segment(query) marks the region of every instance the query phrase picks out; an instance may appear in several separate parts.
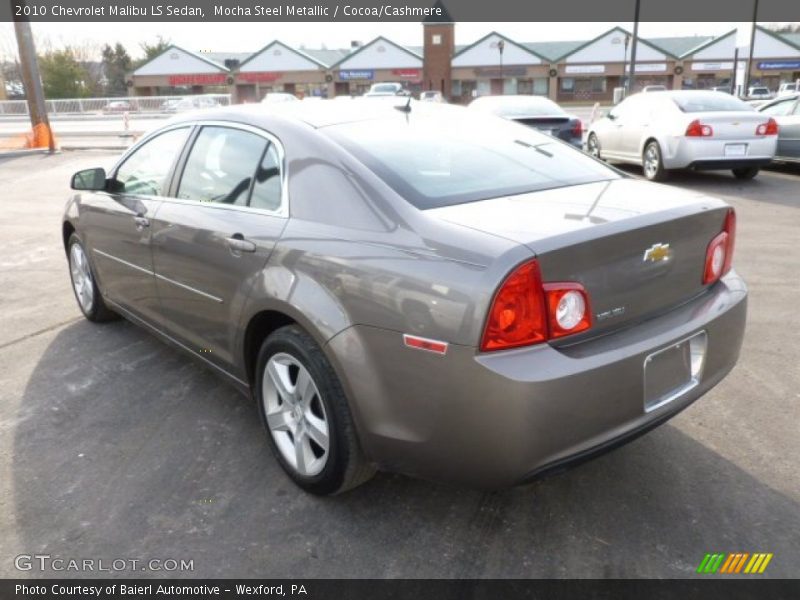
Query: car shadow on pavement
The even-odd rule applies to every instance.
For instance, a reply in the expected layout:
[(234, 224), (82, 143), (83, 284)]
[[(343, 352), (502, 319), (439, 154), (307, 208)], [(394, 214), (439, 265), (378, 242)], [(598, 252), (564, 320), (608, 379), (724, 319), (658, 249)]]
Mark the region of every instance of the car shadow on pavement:
[[(706, 552), (774, 552), (767, 576), (794, 576), (800, 553), (800, 506), (670, 424), (619, 450), (556, 477), (509, 490), (487, 492), (381, 474), (368, 484), (335, 498), (315, 498), (294, 487), (271, 456), (254, 406), (212, 373), (131, 324), (120, 322), (99, 326), (83, 321), (64, 327), (47, 347), (30, 377), (13, 423), (12, 481), (14, 503), (6, 509), (13, 535), (2, 542), (6, 575), (15, 555), (40, 553), (78, 559), (193, 560), (193, 570), (166, 575), (202, 577), (690, 577)], [(27, 571), (24, 576), (165, 576), (165, 572), (125, 568), (121, 572)]]

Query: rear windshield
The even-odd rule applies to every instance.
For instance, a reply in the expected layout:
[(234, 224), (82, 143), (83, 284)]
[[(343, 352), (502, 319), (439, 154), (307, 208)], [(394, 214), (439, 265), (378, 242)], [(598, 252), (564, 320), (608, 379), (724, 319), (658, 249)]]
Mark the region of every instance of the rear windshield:
[(338, 125), (321, 129), (374, 172), (399, 194), (419, 209), (428, 209), (497, 197), (620, 178), (616, 172), (572, 147), (529, 128), (495, 117), (473, 114), (459, 119), (413, 117), (376, 122), (366, 121)]
[(710, 112), (753, 111), (754, 109), (744, 102), (730, 95), (721, 92), (699, 93), (690, 93), (676, 94), (671, 96), (681, 111), (687, 113)]
[(488, 97), (475, 100), (470, 106), (493, 114), (507, 117), (542, 116), (563, 116), (565, 113), (562, 108), (552, 101), (546, 98), (528, 97), (519, 98), (499, 97)]

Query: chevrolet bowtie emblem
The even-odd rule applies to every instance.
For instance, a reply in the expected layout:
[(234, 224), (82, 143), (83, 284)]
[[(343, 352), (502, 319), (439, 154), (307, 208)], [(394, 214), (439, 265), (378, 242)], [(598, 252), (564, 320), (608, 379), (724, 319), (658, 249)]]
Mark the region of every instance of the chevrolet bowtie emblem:
[(668, 260), (671, 256), (672, 252), (669, 244), (664, 244), (658, 243), (645, 250), (642, 261), (655, 263)]

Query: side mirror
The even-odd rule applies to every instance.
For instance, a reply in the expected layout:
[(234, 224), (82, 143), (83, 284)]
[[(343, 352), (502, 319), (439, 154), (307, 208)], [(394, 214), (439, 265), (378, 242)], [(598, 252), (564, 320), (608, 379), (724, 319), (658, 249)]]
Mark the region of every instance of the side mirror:
[(106, 189), (106, 171), (102, 168), (93, 168), (84, 170), (77, 172), (72, 176), (71, 183), (71, 188), (75, 190), (84, 191), (102, 191)]
[(604, 116), (610, 120), (612, 121), (616, 119), (617, 119), (617, 115), (612, 112), (610, 110), (606, 112)]

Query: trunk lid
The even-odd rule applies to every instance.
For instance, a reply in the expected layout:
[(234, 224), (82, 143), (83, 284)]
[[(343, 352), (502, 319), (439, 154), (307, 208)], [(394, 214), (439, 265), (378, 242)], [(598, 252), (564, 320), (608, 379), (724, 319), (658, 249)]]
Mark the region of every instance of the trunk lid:
[(685, 302), (703, 291), (702, 279), (707, 245), (722, 229), (728, 207), (725, 203), (703, 195), (629, 179), (621, 179), (476, 202), (429, 210), (426, 214), (468, 227), (510, 239), (527, 246), (538, 256), (544, 282), (572, 281), (581, 283), (589, 294), (594, 325), (585, 335), (565, 339), (564, 343), (618, 328), (664, 312)]

